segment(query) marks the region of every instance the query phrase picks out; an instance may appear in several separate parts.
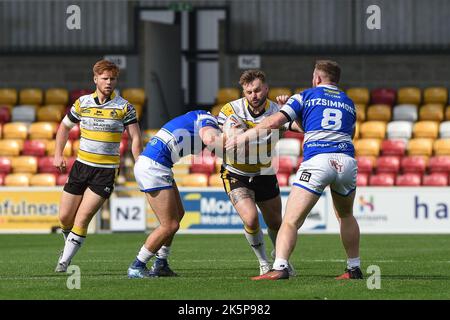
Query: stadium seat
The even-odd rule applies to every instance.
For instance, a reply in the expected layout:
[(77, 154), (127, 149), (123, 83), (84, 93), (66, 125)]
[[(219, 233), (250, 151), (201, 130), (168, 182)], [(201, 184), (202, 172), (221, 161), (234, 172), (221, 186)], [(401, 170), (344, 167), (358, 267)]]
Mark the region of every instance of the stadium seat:
[(450, 171), (450, 156), (433, 156), (435, 157), (430, 157), (428, 164), (429, 170), (431, 173), (438, 172), (442, 172), (449, 173)]
[(357, 120), (358, 121), (362, 122), (366, 120), (366, 107), (368, 107), (364, 104), (355, 104), (355, 105)]
[(381, 121), (366, 121), (361, 124), (360, 130), (360, 134), (363, 139), (371, 138), (378, 139), (384, 139), (386, 132), (386, 123)]
[(18, 101), (17, 102), (18, 98), (17, 91), (16, 89), (8, 88), (0, 88), (0, 105), (6, 104), (7, 105), (16, 105)]
[(368, 88), (357, 87), (355, 88), (349, 88), (346, 92), (347, 96), (356, 104), (362, 104), (366, 105), (370, 102), (370, 97)]
[(412, 122), (404, 121), (392, 121), (387, 124), (387, 138), (390, 139), (404, 139), (409, 140), (412, 136), (412, 130), (413, 126)]
[(450, 121), (443, 121), (445, 122), (441, 122), (439, 126), (439, 137), (442, 138), (450, 138)]
[(443, 155), (450, 155), (450, 139), (448, 138), (446, 139), (438, 139), (434, 141), (433, 147), (434, 153), (436, 156)]
[(20, 156), (16, 157), (13, 157), (11, 160), (12, 169), (13, 173), (36, 173), (38, 169), (38, 161), (36, 157), (32, 156)]
[(292, 92), (290, 88), (284, 87), (273, 87), (269, 89), (268, 96), (269, 100), (276, 102), (276, 97), (282, 95), (286, 95), (290, 97), (292, 94)]
[(220, 174), (216, 173), (217, 174), (211, 174), (208, 179), (208, 185), (212, 187), (223, 187), (223, 182)]
[(443, 87), (429, 87), (424, 90), (424, 102), (425, 104), (430, 103), (437, 103), (445, 105), (447, 105), (448, 101), (448, 92), (447, 88)]
[[(78, 151), (80, 142), (80, 140), (73, 140), (72, 143), (72, 154), (73, 156), (77, 156)], [(69, 143), (71, 140), (68, 141), (68, 142)], [(67, 148), (67, 145), (66, 146)]]
[(215, 116), (218, 116), (223, 106), (222, 104), (217, 104), (219, 105), (215, 105), (211, 107), (210, 113)]
[(354, 142), (354, 144), (356, 156), (378, 156), (380, 151), (380, 144), (381, 144), (380, 140), (376, 139), (359, 139)]
[(418, 120), (418, 109), (417, 105), (407, 104), (402, 104), (394, 106), (393, 111), (393, 120), (396, 121), (407, 121), (414, 122)]
[(422, 106), (421, 107), (419, 111), (419, 118), (420, 120), (439, 121), (439, 122), (444, 120), (444, 105), (438, 104), (426, 104)]
[(36, 119), (36, 106), (32, 105), (17, 105), (19, 106), (15, 106), (12, 110), (11, 121), (14, 122), (25, 122), (30, 123), (35, 121)]
[(369, 174), (363, 173), (359, 173), (358, 171), (357, 177), (356, 184), (358, 187), (361, 186), (367, 186), (369, 182)]
[(285, 187), (289, 185), (289, 177), (290, 175), (286, 173), (280, 173), (280, 172), (276, 174), (277, 179), (279, 187)]
[(383, 155), (402, 156), (405, 154), (406, 150), (406, 141), (401, 139), (388, 139), (381, 142), (381, 152)]
[(25, 140), (24, 143), (22, 153), (24, 155), (32, 156), (41, 157), (46, 155), (46, 141), (44, 140)]
[(83, 89), (79, 90), (74, 90), (70, 92), (69, 97), (70, 98), (69, 105), (73, 105), (74, 102), (80, 97), (84, 95), (92, 94), (94, 91), (95, 90), (86, 89)]
[(36, 123), (32, 123), (29, 127), (29, 135), (30, 139), (54, 139), (56, 131), (57, 125), (56, 123), (52, 122), (34, 122)]
[(380, 174), (375, 174), (370, 176), (369, 181), (369, 185), (372, 186), (393, 186), (394, 184), (395, 179), (393, 174), (385, 173), (378, 173)]
[(183, 177), (182, 181), (179, 185), (186, 187), (207, 187), (208, 185), (208, 175), (201, 173), (193, 173)]
[(7, 157), (3, 156), (0, 156), (0, 173), (3, 174), (7, 174), (11, 172), (12, 170), (11, 163), (11, 159)]
[[(80, 129), (79, 125), (75, 125), (69, 132), (69, 140), (78, 140), (80, 137)], [(126, 131), (125, 129), (124, 134)]]
[(220, 173), (223, 162), (223, 159), (219, 157), (216, 157), (215, 164), (215, 171), (216, 173)]
[(398, 90), (397, 95), (397, 103), (400, 104), (409, 104), (418, 105), (420, 104), (422, 99), (421, 95), (421, 91), (419, 88), (415, 87), (403, 87)]
[(220, 88), (218, 92), (217, 90), (216, 100), (216, 104), (224, 104), (229, 102), (235, 100), (239, 99), (241, 94), (239, 90), (236, 88)]
[(356, 157), (358, 169), (358, 173), (368, 173), (368, 174), (372, 173), (374, 166), (375, 168), (376, 161), (374, 156), (358, 156)]
[(68, 90), (61, 88), (50, 88), (45, 91), (45, 104), (49, 105), (50, 104), (68, 105), (69, 103), (69, 95)]
[(66, 181), (67, 182), (69, 175), (69, 173), (63, 173), (65, 174), (61, 174), (57, 175), (56, 180), (56, 185), (61, 186), (61, 185), (65, 185)]
[(38, 158), (38, 172), (41, 173), (59, 173), (59, 171), (53, 164), (53, 160), (55, 159), (51, 156), (46, 156)]
[(291, 138), (281, 138), (277, 143), (275, 147), (275, 151), (276, 155), (281, 156), (285, 155), (289, 156), (293, 156), (298, 157), (301, 153), (301, 144), (299, 140)]
[(387, 122), (391, 120), (392, 114), (391, 107), (390, 105), (382, 104), (373, 104), (375, 105), (370, 105), (367, 110), (367, 120), (370, 121), (382, 121)]
[(416, 173), (404, 173), (406, 174), (398, 175), (396, 178), (396, 186), (408, 186), (412, 187), (415, 186), (420, 186), (421, 184), (421, 175)]
[(10, 122), (11, 120), (11, 113), (10, 109), (6, 106), (1, 105), (0, 108), (0, 124), (3, 123)]
[(354, 139), (359, 139), (360, 137), (360, 126), (361, 126), (359, 121), (356, 121), (355, 126), (355, 130), (353, 139), (356, 140)]
[(426, 138), (437, 139), (439, 130), (439, 126), (438, 122), (432, 121), (419, 121), (414, 124), (413, 130), (413, 134), (414, 138)]
[(41, 89), (33, 88), (28, 88), (20, 90), (19, 95), (19, 103), (25, 105), (29, 104), (39, 106), (43, 104), (43, 92)]
[(396, 98), (396, 93), (395, 89), (383, 88), (379, 88), (371, 91), (371, 103), (374, 104), (386, 104), (391, 106), (395, 104)]
[[(55, 151), (56, 141), (54, 140), (50, 140), (47, 144), (47, 155), (52, 156), (54, 156), (55, 155)], [(68, 140), (64, 148), (63, 154), (65, 157), (69, 157), (72, 156), (72, 145), (71, 140)], [(74, 143), (76, 142), (75, 140)]]
[(6, 174), (0, 173), (0, 186), (3, 186), (4, 184)]
[(446, 107), (445, 112), (445, 120), (450, 121), (450, 105)]
[(439, 173), (433, 173), (429, 175), (423, 175), (422, 180), (422, 185), (425, 186), (447, 186), (449, 181), (448, 176), (447, 174)]
[(5, 186), (14, 187), (25, 187), (29, 186), (30, 175), (29, 174), (19, 173), (13, 173), (15, 174), (10, 174), (6, 175), (4, 183)]
[(278, 157), (273, 157), (272, 160), (272, 167), (274, 168), (275, 172), (285, 174), (291, 174), (293, 171), (296, 164), (290, 156), (280, 156)]
[(190, 168), (190, 172), (193, 173), (197, 173), (212, 174), (215, 170), (215, 157), (209, 156), (196, 156), (192, 158), (192, 162)]
[(40, 174), (35, 174), (31, 176), (30, 181), (30, 186), (46, 186), (50, 187), (51, 186), (56, 186), (56, 178), (54, 174), (44, 173), (38, 173)]
[(393, 173), (397, 174), (399, 172), (400, 166), (400, 161), (399, 157), (395, 156), (381, 156), (377, 158), (376, 163), (376, 169), (377, 173), (384, 173), (382, 172), (389, 173)]
[(433, 139), (419, 138), (415, 138), (417, 139), (413, 139), (409, 140), (407, 148), (408, 154), (409, 155), (418, 155), (431, 156), (433, 151)]
[(2, 139), (3, 130), (3, 126), (1, 122), (0, 124), (0, 139)]
[(64, 113), (65, 109), (63, 105), (47, 105), (38, 109), (37, 114), (37, 121), (62, 122), (60, 121), (64, 118)]
[(19, 156), (22, 149), (22, 147), (20, 143), (19, 140), (15, 139), (4, 139), (0, 140), (0, 156)]
[(297, 132), (288, 130), (284, 133), (283, 138), (289, 138), (296, 139), (300, 141), (300, 143), (302, 143), (304, 139), (304, 133), (300, 132)]
[(12, 123), (7, 123), (3, 125), (3, 138), (6, 139), (27, 139), (28, 135), (28, 124), (20, 122), (10, 122)]
[(141, 88), (127, 88), (122, 91), (121, 96), (132, 104), (134, 105), (136, 104), (141, 105), (141, 106), (145, 104), (146, 96), (145, 90)]
[(401, 159), (401, 168), (404, 173), (411, 172), (422, 173), (422, 175), (425, 171), (427, 167), (427, 158), (422, 156), (406, 156)]

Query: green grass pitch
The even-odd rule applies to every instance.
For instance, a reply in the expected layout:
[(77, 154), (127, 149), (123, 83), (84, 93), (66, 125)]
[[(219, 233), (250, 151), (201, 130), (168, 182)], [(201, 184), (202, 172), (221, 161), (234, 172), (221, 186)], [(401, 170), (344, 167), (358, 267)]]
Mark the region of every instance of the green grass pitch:
[[(65, 286), (69, 275), (53, 273), (59, 251), (63, 246), (62, 235), (0, 235), (0, 299), (144, 299), (219, 300), (313, 299), (450, 299), (450, 258), (448, 254), (450, 245), (450, 235), (361, 235), (361, 250), (362, 268), (366, 278), (361, 281), (335, 281), (334, 277), (342, 273), (345, 266), (345, 255), (338, 235), (300, 235), (296, 248), (291, 260), (298, 273), (297, 277), (282, 281), (251, 281), (250, 277), (258, 274), (258, 264), (243, 235), (177, 235), (173, 244), (170, 262), (173, 269), (181, 275), (176, 278), (133, 279), (126, 278), (126, 271), (144, 240), (145, 234), (126, 233), (89, 235), (72, 264), (79, 266), (81, 271), (81, 288), (70, 290)], [(370, 275), (366, 272), (368, 265), (378, 265), (381, 271), (381, 289), (368, 290), (367, 279)], [(273, 248), (266, 237), (268, 253)]]

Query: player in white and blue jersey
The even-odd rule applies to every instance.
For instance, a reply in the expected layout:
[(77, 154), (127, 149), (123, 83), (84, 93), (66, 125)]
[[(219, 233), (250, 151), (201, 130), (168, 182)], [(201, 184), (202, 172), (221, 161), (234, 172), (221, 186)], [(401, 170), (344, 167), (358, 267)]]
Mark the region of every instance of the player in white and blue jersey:
[[(150, 205), (158, 218), (160, 225), (150, 234), (141, 248), (135, 260), (128, 269), (128, 278), (139, 278), (161, 276), (177, 276), (169, 267), (167, 261), (172, 240), (179, 227), (180, 222), (184, 215), (184, 210), (178, 189), (173, 177), (172, 166), (183, 156), (201, 152), (205, 145), (209, 148), (221, 147), (222, 141), (222, 135), (216, 118), (206, 111), (192, 111), (173, 119), (164, 125), (148, 143), (136, 162), (134, 169), (135, 178), (141, 191), (144, 192)], [(146, 265), (153, 256), (157, 258), (151, 270), (147, 269)]]
[(340, 75), (340, 68), (336, 62), (327, 60), (316, 61), (313, 77), (313, 88), (304, 91), (289, 98), (285, 96), (277, 97), (278, 102), (284, 105), (279, 112), (267, 118), (252, 130), (249, 130), (234, 141), (227, 141), (227, 148), (242, 144), (256, 133), (254, 129), (275, 129), (294, 119), (303, 128), (305, 133), (303, 161), (297, 173), (295, 181), (287, 203), (286, 211), (276, 240), (276, 259), (271, 272), (253, 278), (254, 280), (267, 279), (275, 280), (290, 278), (287, 271), (288, 261), (295, 247), (298, 229), (301, 227), (310, 211), (319, 199), (325, 187), (329, 185), (331, 190), (336, 215), (340, 223), (341, 238), (347, 254), (347, 267), (345, 273), (336, 279), (362, 279), (362, 273), (360, 269), (359, 248), (359, 226), (353, 215), (353, 205), (356, 187), (357, 163), (354, 157), (354, 147), (352, 142), (356, 120), (356, 112), (352, 100), (342, 91), (338, 89), (337, 85)]

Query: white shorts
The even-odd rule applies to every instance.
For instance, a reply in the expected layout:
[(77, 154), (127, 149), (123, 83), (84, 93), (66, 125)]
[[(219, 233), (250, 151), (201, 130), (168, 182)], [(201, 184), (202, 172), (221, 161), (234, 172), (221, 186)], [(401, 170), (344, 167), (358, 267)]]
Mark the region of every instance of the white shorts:
[(134, 169), (134, 175), (139, 187), (142, 192), (147, 192), (171, 188), (173, 187), (174, 178), (173, 177), (173, 173), (171, 169), (162, 165), (154, 160), (144, 156), (139, 156), (135, 164)]
[(353, 192), (356, 188), (357, 168), (357, 160), (345, 154), (339, 153), (326, 153), (317, 155), (302, 163), (296, 175), (293, 185), (300, 187), (320, 196), (327, 185), (328, 187), (329, 184), (332, 191), (342, 196), (347, 196)]

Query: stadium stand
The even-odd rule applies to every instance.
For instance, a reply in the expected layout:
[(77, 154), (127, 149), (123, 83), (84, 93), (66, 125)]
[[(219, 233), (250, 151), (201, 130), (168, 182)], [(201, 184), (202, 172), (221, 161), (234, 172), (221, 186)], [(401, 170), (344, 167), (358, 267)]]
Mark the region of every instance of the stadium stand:
[(390, 121), (392, 117), (392, 113), (391, 106), (386, 104), (373, 104), (375, 105), (370, 105), (367, 110), (367, 120), (370, 121), (382, 121), (386, 122)]
[(362, 122), (366, 120), (366, 107), (368, 107), (364, 104), (357, 104), (359, 103), (355, 104), (357, 118), (357, 122), (358, 121)]
[(45, 91), (45, 104), (50, 105), (56, 104), (57, 105), (68, 105), (69, 101), (69, 93), (67, 89), (61, 88), (50, 88)]
[(13, 173), (37, 173), (38, 169), (38, 162), (36, 157), (32, 156), (16, 156), (18, 157), (13, 157), (11, 162), (12, 170)]
[(20, 122), (11, 122), (3, 125), (3, 139), (27, 139), (28, 135), (28, 124)]
[(28, 187), (29, 185), (30, 180), (30, 176), (29, 174), (21, 173), (12, 173), (14, 174), (10, 174), (6, 175), (4, 182), (4, 185), (10, 187)]
[(447, 88), (443, 87), (429, 87), (424, 90), (424, 102), (425, 104), (430, 103), (436, 103), (446, 105), (448, 102), (448, 92)]
[(63, 118), (65, 112), (65, 108), (64, 105), (47, 105), (38, 109), (37, 114), (37, 121), (62, 122), (61, 121)]
[(395, 104), (396, 98), (396, 90), (388, 88), (379, 88), (371, 91), (371, 98), (370, 100), (372, 104), (386, 104), (391, 106)]
[(414, 124), (413, 130), (413, 134), (414, 138), (428, 138), (435, 139), (438, 137), (439, 131), (439, 126), (438, 122), (432, 121), (419, 121)]
[(4, 139), (0, 140), (0, 156), (16, 156), (20, 155), (22, 148), (22, 144), (21, 146), (20, 140), (14, 139)]
[(11, 172), (12, 171), (11, 160), (10, 158), (2, 156), (0, 156), (0, 174), (7, 174)]
[(349, 88), (346, 92), (347, 95), (352, 99), (355, 104), (361, 104), (365, 105), (369, 104), (370, 100), (369, 88)]
[(11, 110), (9, 107), (9, 106), (4, 105), (0, 105), (0, 124), (5, 123), (11, 121)]
[(420, 186), (421, 184), (421, 175), (416, 173), (406, 173), (404, 174), (396, 176), (395, 185), (400, 186), (409, 186), (411, 187), (416, 186)]
[(438, 139), (434, 141), (433, 147), (434, 153), (436, 156), (443, 155), (450, 155), (450, 139), (446, 138), (448, 139)]
[(429, 104), (422, 105), (419, 111), (419, 118), (420, 120), (439, 121), (443, 121), (444, 119), (444, 105), (440, 104), (431, 103)]
[(398, 90), (397, 95), (397, 103), (400, 104), (409, 104), (418, 105), (420, 104), (422, 99), (421, 92), (420, 88), (414, 87), (403, 87)]
[(274, 87), (269, 89), (268, 98), (271, 100), (276, 102), (276, 97), (282, 95), (287, 95), (290, 97), (292, 94), (292, 92), (290, 88), (284, 87)]
[(56, 186), (56, 178), (54, 174), (43, 173), (39, 173), (32, 176), (31, 177), (29, 183), (30, 181), (30, 186), (45, 186), (49, 187), (52, 186)]
[(372, 186), (384, 186), (382, 187), (394, 186), (395, 178), (393, 174), (385, 173), (378, 173), (380, 174), (375, 174), (370, 176), (369, 180), (369, 184)]
[(26, 105), (34, 105), (39, 106), (43, 104), (43, 92), (41, 89), (37, 88), (26, 88), (19, 91), (19, 104)]
[(240, 91), (236, 88), (220, 88), (217, 93), (216, 98), (216, 104), (224, 104), (229, 102), (240, 98)]
[(46, 155), (46, 140), (25, 140), (24, 143), (22, 153), (23, 155), (27, 155), (32, 156), (41, 157)]
[(13, 108), (12, 111), (11, 121), (16, 122), (23, 122), (30, 123), (35, 121), (36, 119), (36, 111), (37, 107), (33, 105), (18, 105)]
[(414, 122), (418, 120), (418, 109), (417, 105), (409, 104), (400, 104), (393, 107), (393, 120), (396, 121), (407, 121)]
[(449, 182), (448, 176), (447, 174), (437, 173), (433, 173), (429, 175), (424, 175), (422, 181), (423, 186), (434, 186), (436, 187), (441, 186), (447, 186)]
[(0, 105), (16, 105), (18, 101), (18, 97), (17, 90), (12, 88), (0, 88)]
[(379, 139), (383, 139), (385, 138), (386, 130), (386, 123), (381, 121), (367, 121), (362, 123), (359, 130), (360, 132), (360, 136), (364, 139), (370, 138)]
[(32, 139), (53, 139), (55, 136), (57, 125), (57, 123), (51, 122), (33, 122), (29, 127), (29, 138)]
[(417, 138), (412, 138), (414, 139), (410, 139), (408, 143), (407, 148), (408, 155), (418, 155), (431, 156), (433, 151), (433, 139)]
[(378, 156), (380, 152), (380, 147), (381, 143), (379, 139), (359, 139), (354, 142), (355, 148), (355, 152), (356, 156)]

